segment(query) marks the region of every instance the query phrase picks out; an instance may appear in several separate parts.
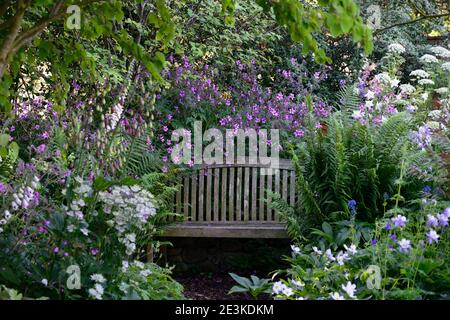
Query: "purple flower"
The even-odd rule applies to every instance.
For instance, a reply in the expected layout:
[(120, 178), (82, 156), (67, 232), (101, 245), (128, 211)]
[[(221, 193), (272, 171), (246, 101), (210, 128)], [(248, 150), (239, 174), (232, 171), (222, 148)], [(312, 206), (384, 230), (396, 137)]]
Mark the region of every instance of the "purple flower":
[(396, 236), (395, 234), (391, 234), (390, 237), (391, 240), (394, 241), (395, 241), (397, 237)]
[(49, 137), (49, 135), (47, 131), (46, 130), (43, 134), (42, 132), (42, 138), (44, 139), (48, 139)]
[(441, 213), (443, 214), (438, 214), (437, 217), (438, 222), (440, 226), (448, 226), (448, 219), (449, 219), (448, 215), (445, 215), (445, 213)]
[(6, 192), (6, 188), (4, 184), (0, 182), (0, 193), (2, 193)]
[(64, 252), (63, 256), (66, 257), (70, 256), (69, 255), (69, 253), (65, 252)]
[(33, 201), (36, 207), (37, 206), (39, 205), (39, 201), (40, 193), (37, 191), (36, 190), (33, 194)]
[(339, 79), (339, 85), (341, 88), (345, 87), (346, 83), (346, 80), (345, 79), (341, 79), (340, 81)]
[(95, 248), (91, 248), (90, 251), (91, 255), (95, 256), (99, 253), (99, 249)]
[(391, 230), (391, 225), (388, 221), (385, 226), (386, 231), (387, 230)]
[(356, 209), (357, 202), (353, 199), (352, 199), (348, 201), (348, 208), (353, 211), (354, 210)]
[(391, 219), (394, 224), (395, 227), (399, 227), (401, 228), (405, 226), (407, 222), (407, 218), (406, 217), (401, 215), (397, 215), (397, 216)]
[(45, 144), (42, 144), (38, 146), (36, 150), (36, 151), (38, 154), (42, 154), (46, 151), (47, 147)]
[(438, 243), (439, 236), (435, 230), (431, 229), (430, 229), (428, 233), (426, 234), (429, 244), (432, 244), (433, 242)]
[(429, 227), (436, 227), (439, 225), (439, 221), (438, 218), (432, 215), (428, 214), (427, 217), (427, 221), (426, 225)]
[(53, 251), (56, 255), (59, 251), (60, 250), (59, 247), (55, 247), (53, 250)]
[(296, 130), (294, 131), (294, 135), (297, 137), (303, 136), (304, 135), (304, 131), (300, 129), (298, 130)]
[(377, 240), (375, 239), (374, 238), (371, 242), (372, 246), (376, 246), (377, 244)]

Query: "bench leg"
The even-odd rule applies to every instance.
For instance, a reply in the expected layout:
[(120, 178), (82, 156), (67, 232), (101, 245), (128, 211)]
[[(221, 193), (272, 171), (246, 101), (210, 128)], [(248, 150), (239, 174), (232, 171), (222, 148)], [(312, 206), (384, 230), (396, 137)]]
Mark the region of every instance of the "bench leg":
[(152, 263), (154, 259), (154, 254), (153, 245), (151, 244), (150, 243), (147, 247), (147, 262), (148, 262)]

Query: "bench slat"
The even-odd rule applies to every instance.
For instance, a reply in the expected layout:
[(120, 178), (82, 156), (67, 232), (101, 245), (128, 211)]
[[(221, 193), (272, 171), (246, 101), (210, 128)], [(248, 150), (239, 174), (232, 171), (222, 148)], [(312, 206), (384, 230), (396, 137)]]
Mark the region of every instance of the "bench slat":
[(235, 192), (234, 194), (235, 173), (235, 169), (230, 167), (229, 191), (229, 204), (228, 217), (228, 221), (233, 221), (234, 219), (234, 198)]
[(244, 221), (249, 221), (249, 204), (250, 182), (250, 168), (246, 167), (244, 170), (244, 186), (243, 184), (244, 190)]
[(214, 169), (214, 189), (213, 193), (214, 195), (213, 199), (214, 203), (213, 207), (214, 217), (214, 221), (219, 221), (219, 190), (220, 174), (220, 170), (223, 170), (221, 169), (218, 168)]
[(221, 168), (222, 178), (221, 198), (221, 219), (222, 221), (226, 221), (227, 205), (228, 201), (227, 200), (227, 168), (223, 168), (222, 170)]
[(296, 171), (292, 170), (290, 172), (290, 205), (293, 206), (294, 206), (295, 202), (295, 172)]
[[(273, 210), (270, 208), (271, 204), (271, 200), (272, 198), (270, 194), (266, 193), (263, 194), (267, 195), (267, 221), (272, 221), (273, 219), (273, 214), (272, 216)], [(267, 191), (272, 191), (272, 179), (273, 177), (270, 173), (267, 177), (267, 183), (266, 187)]]
[(189, 177), (187, 176), (185, 177), (184, 178), (184, 211), (183, 211), (185, 219), (188, 220), (189, 212)]
[(242, 187), (241, 189), (242, 181), (242, 167), (238, 167), (237, 169), (236, 188), (236, 219), (237, 221), (241, 221), (241, 217), (242, 211), (241, 213), (242, 206), (242, 202), (241, 204), (242, 198)]
[(211, 207), (212, 183), (212, 169), (207, 168), (206, 185), (206, 221), (211, 221), (211, 213), (212, 205)]
[(256, 221), (257, 219), (257, 201), (256, 203), (257, 197), (257, 168), (252, 168), (252, 174), (251, 193), (251, 219), (252, 221)]

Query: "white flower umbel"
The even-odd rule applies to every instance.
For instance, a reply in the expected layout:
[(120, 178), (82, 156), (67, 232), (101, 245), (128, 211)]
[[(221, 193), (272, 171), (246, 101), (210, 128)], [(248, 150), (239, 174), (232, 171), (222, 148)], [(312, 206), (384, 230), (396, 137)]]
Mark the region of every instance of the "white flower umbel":
[(285, 284), (280, 281), (274, 283), (272, 289), (273, 293), (277, 295), (282, 293), (287, 287)]
[(423, 85), (434, 85), (434, 81), (430, 79), (420, 79), (419, 81), (418, 79), (418, 84)]
[(441, 69), (444, 71), (450, 71), (450, 62), (446, 62), (441, 65)]
[(402, 84), (401, 86), (400, 84), (400, 88), (399, 86), (401, 92), (406, 94), (409, 95), (415, 92), (416, 91), (415, 87), (409, 84)]
[(450, 58), (450, 51), (447, 49), (443, 47), (439, 46), (435, 46), (430, 48), (430, 52), (431, 52), (435, 55), (441, 58)]
[(410, 73), (410, 77), (411, 76), (419, 78), (428, 78), (430, 76), (429, 73), (421, 69), (418, 69), (413, 71)]
[(405, 49), (401, 44), (397, 43), (393, 43), (388, 46), (388, 51), (395, 54), (403, 54), (405, 51)]
[(113, 216), (112, 223), (119, 236), (119, 241), (125, 245), (127, 255), (133, 254), (136, 249), (136, 236), (134, 232), (138, 230), (143, 230), (147, 224), (150, 217), (156, 215), (156, 209), (154, 196), (149, 192), (137, 186), (127, 187), (129, 186), (113, 186), (109, 192), (99, 192), (99, 199), (103, 204), (103, 208), (104, 212)]
[(423, 63), (426, 64), (438, 63), (439, 61), (435, 56), (428, 54), (426, 54), (419, 58), (419, 60)]

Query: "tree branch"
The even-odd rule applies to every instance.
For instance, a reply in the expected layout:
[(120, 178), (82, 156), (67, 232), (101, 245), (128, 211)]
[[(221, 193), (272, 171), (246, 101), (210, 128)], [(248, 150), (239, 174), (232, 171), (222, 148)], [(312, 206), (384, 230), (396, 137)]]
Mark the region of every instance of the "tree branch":
[(412, 24), (425, 20), (430, 19), (434, 19), (439, 18), (446, 17), (450, 16), (450, 13), (445, 13), (443, 14), (429, 15), (421, 17), (420, 18), (404, 22), (394, 24), (384, 28), (378, 29), (374, 31), (374, 35), (384, 32), (393, 28), (403, 26)]

